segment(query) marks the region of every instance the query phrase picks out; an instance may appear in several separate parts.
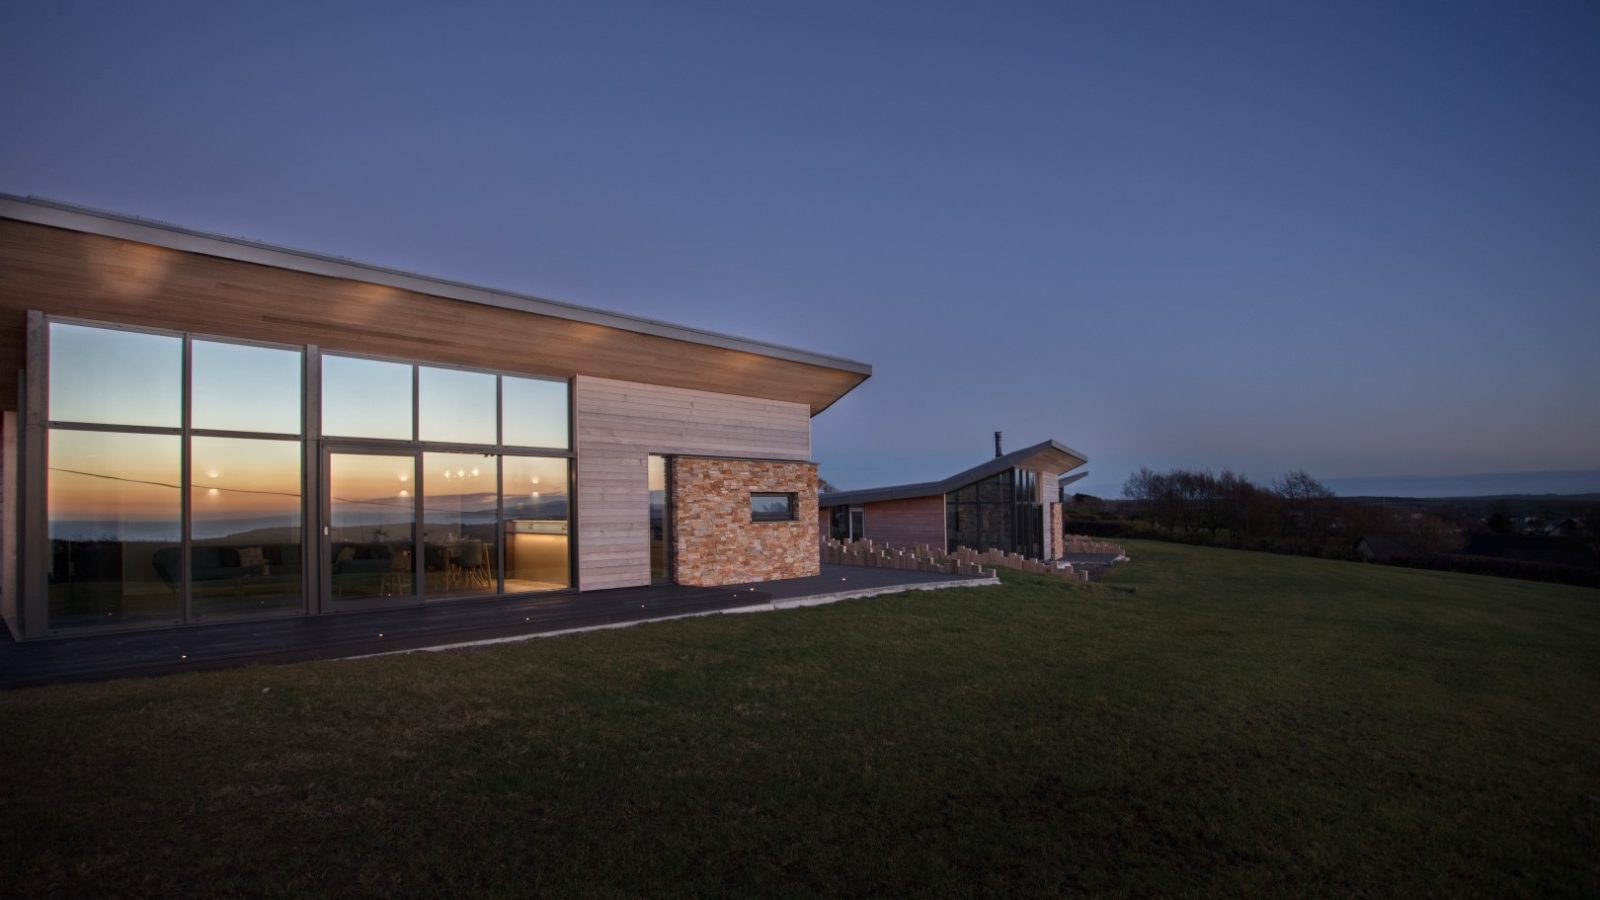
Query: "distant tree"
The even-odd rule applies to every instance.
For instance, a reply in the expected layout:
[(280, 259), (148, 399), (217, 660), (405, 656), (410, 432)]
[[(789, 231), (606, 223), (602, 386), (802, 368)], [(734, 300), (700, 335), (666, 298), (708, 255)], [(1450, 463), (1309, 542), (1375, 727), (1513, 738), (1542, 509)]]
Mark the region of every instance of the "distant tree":
[(836, 487), (826, 480), (818, 476), (818, 492), (823, 494), (836, 492)]
[(1141, 510), (1153, 523), (1171, 530), (1175, 527), (1178, 516), (1177, 494), (1172, 475), (1155, 472), (1146, 467), (1142, 467), (1125, 481), (1122, 496), (1135, 502)]
[(1236, 542), (1247, 543), (1259, 540), (1275, 517), (1277, 498), (1253, 483), (1245, 476), (1225, 469), (1216, 480), (1214, 488), (1220, 508), (1220, 517)]
[(1304, 470), (1294, 470), (1275, 482), (1273, 486), (1274, 491), (1287, 501), (1304, 503), (1334, 498), (1334, 493), (1314, 477)]
[(1325, 508), (1334, 496), (1333, 492), (1305, 470), (1294, 470), (1273, 483), (1273, 490), (1283, 501), (1282, 521), (1285, 534), (1298, 536), (1302, 544), (1302, 550), (1308, 551), (1325, 540), (1329, 524)]
[(1154, 492), (1154, 485), (1159, 476), (1147, 467), (1143, 467), (1130, 475), (1123, 485), (1122, 492), (1123, 497), (1130, 500), (1147, 502), (1151, 500)]

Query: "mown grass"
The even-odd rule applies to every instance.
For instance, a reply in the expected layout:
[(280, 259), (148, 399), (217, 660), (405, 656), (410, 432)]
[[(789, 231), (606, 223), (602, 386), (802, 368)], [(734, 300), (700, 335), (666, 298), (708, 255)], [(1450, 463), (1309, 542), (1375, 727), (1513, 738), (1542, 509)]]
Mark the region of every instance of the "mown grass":
[(1039, 896), (1346, 897), (1597, 896), (1600, 878), (1600, 591), (1156, 543), (1133, 543), (1134, 562), (1088, 588), (1016, 575), (1004, 587), (908, 594), (775, 614), (709, 617), (486, 649), (35, 689), (0, 695), (0, 758), (9, 777), (0, 808), (7, 891), (18, 896)]

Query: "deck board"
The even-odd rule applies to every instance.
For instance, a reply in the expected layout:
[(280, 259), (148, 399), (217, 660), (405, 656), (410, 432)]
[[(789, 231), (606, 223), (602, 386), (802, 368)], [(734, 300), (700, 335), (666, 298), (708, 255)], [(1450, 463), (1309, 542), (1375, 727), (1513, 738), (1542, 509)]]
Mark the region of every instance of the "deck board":
[(701, 588), (673, 585), (479, 599), (418, 607), (317, 616), (245, 621), (127, 633), (90, 635), (17, 643), (0, 629), (0, 689), (74, 681), (90, 681), (346, 657), (489, 639), (544, 634), (578, 628), (640, 622), (852, 590), (968, 580), (963, 577), (827, 564), (819, 576), (754, 584)]

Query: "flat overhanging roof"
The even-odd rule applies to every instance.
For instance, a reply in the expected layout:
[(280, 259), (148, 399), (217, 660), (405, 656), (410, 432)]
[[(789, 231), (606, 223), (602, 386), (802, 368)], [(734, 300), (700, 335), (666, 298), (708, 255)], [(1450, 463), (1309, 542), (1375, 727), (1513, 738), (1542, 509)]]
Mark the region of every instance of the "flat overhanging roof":
[(194, 230), (175, 225), (45, 199), (0, 193), (0, 218), (122, 239), (182, 251), (312, 274), (382, 285), (424, 294), (612, 328), (853, 373), (864, 377), (872, 375), (872, 366), (863, 362), (666, 322), (418, 274), (327, 255)]

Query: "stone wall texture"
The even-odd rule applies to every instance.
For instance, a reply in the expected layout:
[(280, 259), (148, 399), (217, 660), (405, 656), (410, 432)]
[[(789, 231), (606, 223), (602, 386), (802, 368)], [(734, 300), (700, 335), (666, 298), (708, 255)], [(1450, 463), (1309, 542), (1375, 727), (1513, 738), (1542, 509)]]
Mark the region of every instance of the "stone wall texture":
[(1046, 556), (1052, 559), (1059, 558), (1065, 545), (1064, 539), (1065, 531), (1064, 511), (1060, 502), (1050, 504), (1051, 525), (1050, 530), (1050, 546)]
[[(709, 586), (812, 576), (820, 573), (817, 467), (814, 463), (679, 456), (673, 459), (672, 490), (676, 581), (682, 585)], [(796, 520), (779, 522), (752, 522), (749, 495), (760, 492), (791, 492), (797, 494)]]

